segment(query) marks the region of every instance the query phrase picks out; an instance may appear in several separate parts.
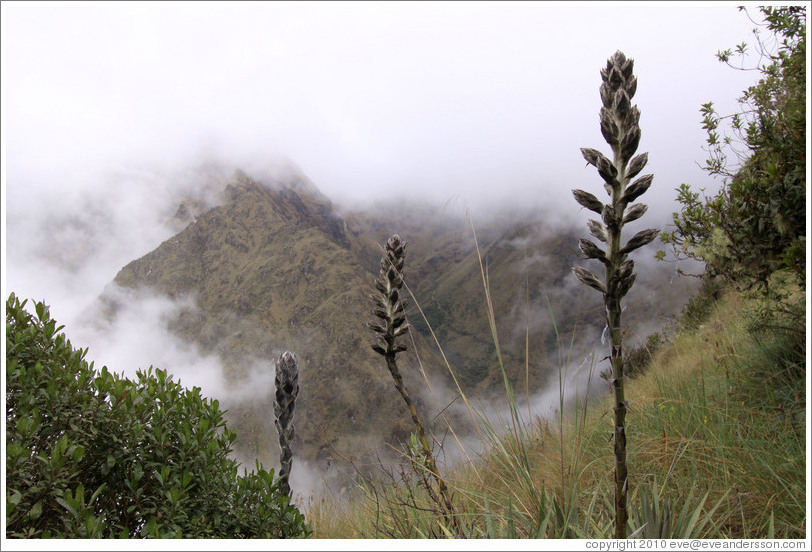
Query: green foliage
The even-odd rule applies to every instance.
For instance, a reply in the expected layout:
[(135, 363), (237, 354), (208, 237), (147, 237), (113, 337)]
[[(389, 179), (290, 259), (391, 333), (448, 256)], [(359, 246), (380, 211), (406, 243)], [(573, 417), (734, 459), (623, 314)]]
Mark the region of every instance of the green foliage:
[(236, 435), (226, 428), (218, 402), (201, 396), (199, 388), (187, 389), (161, 369), (139, 371), (134, 382), (110, 372), (104, 366), (99, 372), (84, 360), (87, 350), (73, 348), (42, 302), (35, 304), (35, 316), (25, 310), (26, 303), (11, 294), (6, 303), (7, 370), (6, 405), (6, 537), (99, 538), (155, 537), (160, 538), (278, 538), (306, 536), (310, 533), (301, 514), (280, 491), (272, 469), (267, 471), (257, 464), (255, 471), (239, 476), (239, 464), (228, 457)]
[(640, 493), (639, 500), (635, 500), (636, 508), (632, 509), (632, 524), (637, 527), (632, 537), (647, 539), (686, 539), (699, 538), (712, 519), (713, 515), (722, 503), (725, 497), (721, 499), (702, 517), (703, 509), (710, 493), (708, 490), (701, 499), (695, 500), (694, 495), (695, 489), (691, 489), (688, 496), (681, 501), (682, 506), (677, 514), (675, 506), (666, 500), (661, 500), (658, 488), (655, 481), (653, 485), (643, 487)]
[[(761, 8), (765, 26), (775, 37), (775, 46), (768, 47), (755, 29), (758, 54), (768, 62), (754, 68), (761, 74), (758, 83), (748, 88), (739, 99), (740, 113), (723, 116), (717, 113), (711, 101), (702, 105), (703, 127), (706, 131), (709, 157), (703, 169), (710, 174), (725, 179), (717, 195), (706, 196), (694, 191), (686, 183), (679, 186), (677, 199), (682, 205), (680, 212), (673, 214), (675, 230), (661, 234), (663, 241), (672, 245), (677, 254), (704, 261), (709, 275), (721, 275), (746, 289), (758, 285), (767, 290), (770, 276), (777, 270), (789, 270), (801, 286), (805, 286), (806, 160), (806, 56), (805, 39), (806, 8), (801, 6)], [(749, 47), (744, 44), (717, 54), (719, 60), (736, 69), (745, 70), (732, 64), (731, 58), (745, 56)], [(724, 121), (730, 124), (730, 134), (720, 129)]]
[(707, 320), (716, 303), (721, 296), (723, 289), (723, 283), (717, 278), (713, 278), (704, 276), (700, 287), (696, 294), (689, 299), (682, 308), (677, 324), (679, 330), (688, 332), (696, 330)]

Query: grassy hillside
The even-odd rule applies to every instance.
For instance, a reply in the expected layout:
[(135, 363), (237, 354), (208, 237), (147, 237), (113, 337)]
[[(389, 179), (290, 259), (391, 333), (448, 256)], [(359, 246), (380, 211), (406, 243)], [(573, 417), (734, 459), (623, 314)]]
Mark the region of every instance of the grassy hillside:
[[(681, 331), (655, 355), (645, 373), (628, 383), (628, 452), (630, 475), (630, 531), (644, 537), (804, 538), (806, 531), (806, 406), (805, 343), (780, 330), (763, 329), (755, 333), (749, 329), (756, 303), (731, 290), (711, 305), (706, 297), (688, 304)], [(604, 398), (571, 401), (558, 418), (513, 426), (509, 420), (480, 420), (485, 454), (463, 461), (447, 474), (470, 536), (513, 537), (603, 537), (612, 535), (612, 502), (611, 401), (608, 393)], [(333, 496), (314, 497), (306, 508), (316, 538), (417, 537), (446, 534), (430, 502), (408, 474), (382, 474), (380, 481), (369, 481), (345, 501)]]

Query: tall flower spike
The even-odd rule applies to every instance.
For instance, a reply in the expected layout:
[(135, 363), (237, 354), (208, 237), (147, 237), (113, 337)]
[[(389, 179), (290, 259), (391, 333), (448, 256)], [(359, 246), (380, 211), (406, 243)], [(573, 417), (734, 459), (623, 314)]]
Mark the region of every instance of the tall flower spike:
[(601, 215), (601, 221), (589, 220), (587, 224), (590, 234), (607, 245), (605, 253), (597, 244), (585, 239), (579, 240), (579, 249), (587, 258), (600, 260), (605, 268), (605, 280), (583, 268), (575, 267), (571, 270), (580, 281), (602, 293), (611, 343), (612, 383), (615, 395), (615, 432), (614, 437), (616, 538), (626, 538), (628, 479), (626, 457), (625, 417), (627, 409), (623, 386), (624, 374), (621, 315), (622, 311), (621, 300), (628, 293), (635, 281), (634, 262), (626, 258), (629, 253), (651, 242), (659, 231), (651, 229), (638, 232), (624, 247), (621, 240), (623, 226), (643, 216), (647, 209), (645, 204), (628, 205), (649, 189), (653, 175), (642, 176), (629, 185), (630, 180), (638, 175), (648, 162), (648, 153), (634, 156), (641, 136), (639, 125), (640, 111), (631, 101), (637, 90), (637, 80), (633, 73), (634, 62), (618, 51), (608, 60), (605, 68), (601, 69), (602, 82), (599, 89), (602, 105), (599, 115), (601, 133), (612, 149), (613, 161), (594, 149), (582, 147), (581, 152), (585, 160), (597, 169), (610, 199), (604, 206), (594, 195), (582, 190), (573, 190), (574, 197), (579, 204)]
[(405, 243), (396, 233), (387, 241), (378, 278), (375, 282), (375, 286), (379, 293), (370, 295), (376, 306), (373, 310), (373, 314), (380, 319), (380, 323), (369, 323), (368, 325), (376, 335), (376, 342), (372, 347), (375, 351), (384, 356), (396, 354), (406, 350), (406, 346), (395, 344), (396, 338), (406, 334), (411, 327), (406, 321), (404, 312), (407, 301), (401, 298), (401, 290), (403, 283), (401, 272), (403, 268), (405, 259)]
[(430, 496), (439, 507), (447, 526), (456, 528), (458, 534), (462, 534), (461, 524), (456, 514), (456, 510), (447, 487), (437, 468), (432, 449), (416, 407), (406, 387), (397, 364), (396, 354), (406, 350), (405, 346), (396, 344), (395, 340), (408, 332), (410, 326), (406, 321), (405, 312), (406, 300), (401, 298), (401, 289), (403, 285), (402, 271), (405, 259), (405, 243), (396, 233), (387, 241), (381, 262), (379, 275), (374, 284), (379, 293), (370, 295), (375, 305), (373, 313), (381, 322), (367, 324), (376, 335), (376, 343), (371, 346), (373, 350), (383, 356), (397, 389), (410, 412), (420, 446), (424, 464), (435, 484), (426, 486)]
[(285, 350), (276, 361), (274, 410), (276, 428), (278, 433), (281, 452), (281, 468), (279, 473), (280, 483), (280, 489), (282, 493), (289, 496), (291, 492), (289, 479), (292, 463), (292, 450), (291, 446), (295, 435), (293, 420), (295, 401), (299, 391), (297, 359), (293, 353)]

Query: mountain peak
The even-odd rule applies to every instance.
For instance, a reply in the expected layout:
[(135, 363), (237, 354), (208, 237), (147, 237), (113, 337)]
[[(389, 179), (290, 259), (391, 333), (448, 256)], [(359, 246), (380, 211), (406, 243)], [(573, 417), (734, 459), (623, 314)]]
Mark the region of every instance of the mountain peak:
[(224, 197), (227, 204), (238, 204), (246, 201), (246, 209), (255, 204), (263, 204), (264, 213), (276, 215), (281, 222), (304, 228), (311, 228), (321, 231), (335, 244), (345, 249), (350, 247), (346, 224), (335, 211), (332, 204), (302, 172), (288, 174), (286, 178), (278, 178), (271, 180), (256, 180), (243, 171), (237, 168), (231, 182), (226, 187)]
[(326, 203), (330, 203), (328, 199), (320, 190), (305, 174), (299, 166), (290, 161), (281, 161), (273, 164), (248, 166), (235, 168), (231, 180), (238, 184), (260, 184), (272, 189), (287, 189), (313, 196)]

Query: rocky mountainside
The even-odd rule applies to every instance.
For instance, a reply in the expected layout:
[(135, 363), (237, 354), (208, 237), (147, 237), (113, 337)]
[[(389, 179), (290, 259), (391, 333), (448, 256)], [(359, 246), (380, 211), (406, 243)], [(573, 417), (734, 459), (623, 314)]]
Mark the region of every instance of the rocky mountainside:
[[(598, 344), (603, 324), (600, 300), (593, 291), (577, 284), (568, 269), (580, 261), (575, 243), (585, 232), (550, 227), (535, 219), (489, 222), (476, 229), (482, 261), (481, 266), (470, 226), (466, 220), (427, 206), (398, 203), (355, 212), (341, 212), (301, 173), (270, 181), (235, 171), (217, 207), (197, 209), (193, 199), (180, 204), (173, 224), (184, 228), (149, 254), (126, 265), (115, 278), (117, 286), (133, 290), (145, 289), (173, 298), (192, 298), (194, 306), (177, 313), (170, 326), (172, 332), (222, 359), (227, 381), (234, 389), (251, 384), (248, 366), (272, 362), (285, 349), (296, 352), (300, 362), (300, 393), (296, 411), (297, 455), (314, 462), (328, 463), (334, 456), (362, 462), (372, 449), (407, 438), (411, 429), (408, 414), (380, 357), (371, 350), (372, 336), (365, 323), (372, 319), (370, 297), (384, 241), (395, 232), (408, 242), (404, 282), (415, 296), (407, 313), (415, 329), (409, 353), (401, 354), (402, 371), (429, 420), (455, 397), (445, 363), (434, 342), (429, 325), (466, 392), (481, 397), (504, 386), (489, 323), (483, 275), (491, 295), (504, 366), (514, 384), (531, 393), (543, 387), (558, 370), (560, 343), (580, 354), (580, 343)], [(227, 404), (231, 426), (238, 431), (238, 454), (272, 464), (277, 456), (270, 390), (265, 397)], [(627, 322), (639, 331), (657, 319), (655, 314), (675, 312), (684, 300), (684, 288), (668, 287), (668, 272), (662, 269), (641, 274), (628, 300), (636, 304)], [(429, 399), (420, 366), (440, 398)], [(115, 297), (104, 298), (109, 316), (115, 316)]]

